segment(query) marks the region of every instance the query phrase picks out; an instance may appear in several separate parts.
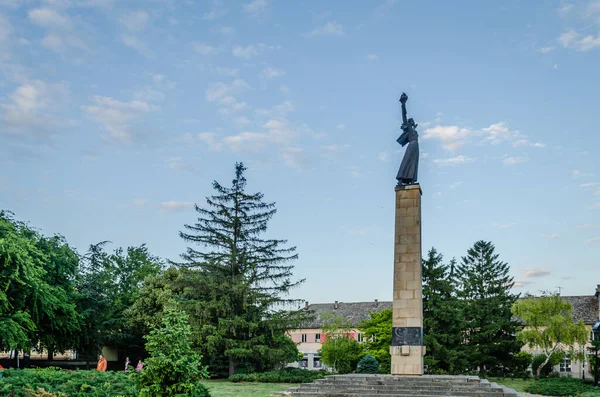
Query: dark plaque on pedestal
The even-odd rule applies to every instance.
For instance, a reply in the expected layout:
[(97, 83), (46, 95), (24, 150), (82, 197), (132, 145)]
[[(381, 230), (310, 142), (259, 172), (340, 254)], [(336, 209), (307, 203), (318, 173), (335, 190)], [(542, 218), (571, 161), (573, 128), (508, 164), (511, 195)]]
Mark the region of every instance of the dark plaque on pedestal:
[(392, 346), (401, 346), (405, 345), (414, 346), (422, 346), (422, 327), (393, 327), (392, 334)]

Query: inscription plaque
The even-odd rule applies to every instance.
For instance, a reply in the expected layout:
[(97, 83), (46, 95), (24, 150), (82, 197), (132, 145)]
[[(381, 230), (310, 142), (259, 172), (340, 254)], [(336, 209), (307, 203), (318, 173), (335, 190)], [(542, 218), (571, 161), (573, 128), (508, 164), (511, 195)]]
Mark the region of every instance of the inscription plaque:
[(422, 327), (393, 327), (392, 334), (392, 346), (401, 346), (405, 345), (416, 346), (422, 346)]

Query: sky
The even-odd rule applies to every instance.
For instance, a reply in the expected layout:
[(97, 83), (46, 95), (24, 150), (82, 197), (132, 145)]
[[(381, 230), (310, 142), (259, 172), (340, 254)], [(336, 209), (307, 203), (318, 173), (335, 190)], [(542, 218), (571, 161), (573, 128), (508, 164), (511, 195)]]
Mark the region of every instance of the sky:
[(401, 123), (399, 96), (408, 93), (408, 113), (419, 125), (423, 255), (433, 246), (448, 260), (461, 258), (476, 240), (492, 240), (501, 259), (510, 265), (517, 293), (561, 290), (562, 295), (591, 295), (600, 281), (600, 186), (599, 135), (600, 1), (395, 1), (171, 0), (0, 0), (0, 206), (48, 235), (59, 233), (81, 254), (92, 244), (110, 239), (112, 248), (146, 244), (154, 255), (177, 261), (186, 246), (177, 233), (197, 218), (192, 205), (204, 206), (215, 179), (226, 186), (233, 179), (235, 162), (244, 161), (249, 192), (260, 192), (278, 208), (266, 237), (285, 239), (299, 251), (294, 276), (307, 279), (291, 296), (311, 302), (392, 300), (395, 176), (405, 150), (396, 143)]

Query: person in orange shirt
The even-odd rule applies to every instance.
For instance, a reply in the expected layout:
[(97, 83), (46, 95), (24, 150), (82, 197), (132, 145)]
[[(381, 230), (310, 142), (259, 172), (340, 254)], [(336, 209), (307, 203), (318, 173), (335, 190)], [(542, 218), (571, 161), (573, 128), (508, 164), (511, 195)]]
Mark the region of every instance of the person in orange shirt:
[(99, 355), (99, 358), (97, 366), (97, 370), (102, 372), (106, 371), (107, 367), (107, 362), (103, 355)]

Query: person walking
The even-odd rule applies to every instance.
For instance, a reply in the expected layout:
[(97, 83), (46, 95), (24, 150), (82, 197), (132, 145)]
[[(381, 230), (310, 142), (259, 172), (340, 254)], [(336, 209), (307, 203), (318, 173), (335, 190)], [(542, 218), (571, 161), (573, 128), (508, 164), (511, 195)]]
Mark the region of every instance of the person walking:
[(125, 366), (124, 371), (127, 372), (128, 372), (129, 368), (128, 367), (132, 366), (132, 362), (131, 364), (129, 357), (126, 357), (125, 362)]
[(100, 353), (97, 366), (97, 370), (103, 372), (105, 372), (107, 368), (107, 362), (103, 355), (101, 354)]

